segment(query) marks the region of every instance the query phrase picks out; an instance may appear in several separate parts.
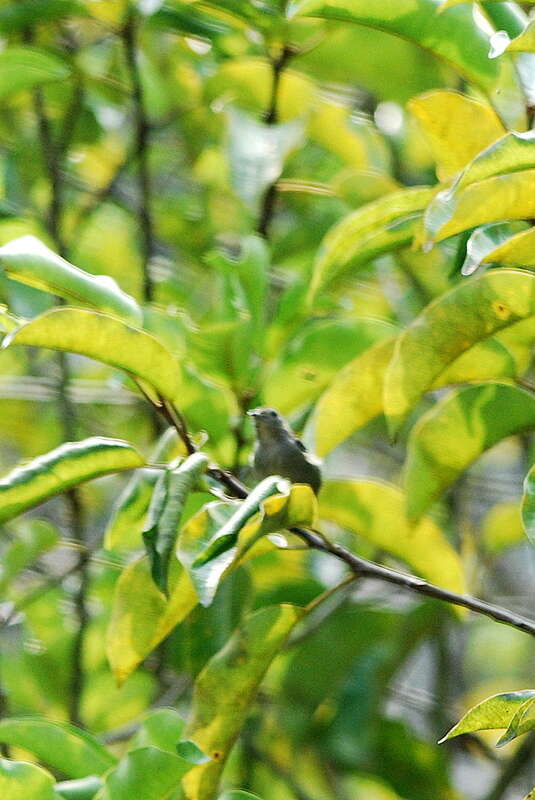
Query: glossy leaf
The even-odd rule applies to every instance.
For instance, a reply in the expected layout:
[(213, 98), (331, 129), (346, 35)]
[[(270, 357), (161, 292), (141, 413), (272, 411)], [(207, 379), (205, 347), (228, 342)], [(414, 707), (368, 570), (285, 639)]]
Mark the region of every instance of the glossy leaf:
[[(290, 13), (357, 23), (405, 38), (445, 60), (455, 69), (490, 95), (501, 116), (513, 127), (517, 128), (523, 120), (519, 87), (514, 85), (514, 77), (508, 72), (505, 77), (500, 72), (506, 71), (509, 65), (504, 63), (499, 66), (487, 57), (489, 45), (488, 34), (474, 21), (471, 7), (463, 7), (450, 10), (447, 14), (436, 15), (437, 5), (433, 0), (398, 0), (392, 7), (378, 0), (306, 0), (298, 0), (290, 6)], [(505, 82), (507, 89), (507, 97), (496, 89)]]
[(22, 326), (7, 336), (2, 343), (3, 348), (13, 344), (43, 347), (76, 353), (89, 357), (130, 373), (145, 381), (166, 397), (173, 398), (177, 393), (179, 384), (177, 363), (163, 345), (151, 335), (105, 314), (79, 309), (63, 307), (51, 310)]
[(0, 721), (0, 742), (13, 746), (21, 747), (37, 756), (40, 761), (72, 778), (81, 778), (90, 775), (100, 775), (116, 763), (116, 759), (90, 734), (68, 723), (58, 722), (36, 717), (14, 717)]
[(184, 721), (177, 711), (171, 708), (159, 708), (146, 713), (130, 743), (129, 749), (136, 749), (148, 746), (153, 746), (172, 753), (176, 753), (176, 744), (181, 740), (185, 725)]
[(186, 733), (212, 759), (209, 763), (193, 768), (184, 779), (184, 786), (187, 797), (191, 800), (201, 800), (214, 796), (224, 764), (245, 720), (265, 673), (303, 613), (302, 609), (288, 604), (264, 608), (245, 618), (242, 624), (223, 649), (211, 659), (199, 675), (195, 683), (191, 716)]
[(516, 387), (497, 383), (487, 383), (482, 385), (459, 390), (448, 395), (419, 419), (410, 434), (404, 480), (404, 484), (408, 499), (408, 514), (410, 519), (419, 519), (429, 508), (481, 454), (506, 437), (535, 429), (535, 395)]
[(53, 82), (66, 80), (70, 74), (70, 69), (64, 61), (42, 49), (29, 46), (14, 46), (4, 49), (0, 54), (0, 101), (4, 100), (10, 96), (22, 91), (27, 90)]
[(35, 764), (5, 759), (0, 759), (0, 796), (9, 800), (58, 800), (54, 790), (54, 779), (50, 773)]
[(498, 747), (506, 744), (523, 734), (535, 728), (535, 717), (534, 708), (535, 698), (531, 698), (520, 706), (511, 720), (507, 729), (497, 743)]
[(506, 238), (502, 241), (496, 241), (494, 248), (487, 251), (481, 261), (481, 263), (494, 263), (499, 264), (505, 267), (514, 267), (535, 268), (535, 228), (529, 226), (529, 228)]
[(464, 579), (461, 559), (449, 543), (436, 523), (429, 517), (424, 518), (417, 526), (412, 526), (407, 519), (405, 509), (406, 498), (403, 492), (391, 485), (368, 480), (330, 480), (325, 483), (320, 495), (320, 517), (335, 522), (408, 564), (415, 572), (431, 582), (457, 592), (464, 592)]
[(260, 537), (294, 526), (310, 526), (315, 522), (316, 504), (314, 493), (308, 485), (298, 484), (281, 493), (281, 489), (287, 483), (276, 477), (269, 477), (256, 486), (246, 499), (238, 503), (214, 503), (206, 506), (189, 520), (180, 534), (177, 549), (177, 555), (188, 571), (203, 605), (208, 606), (212, 601), (221, 580), (227, 572), (255, 543)]
[(535, 276), (522, 271), (504, 269), (490, 271), (479, 277), (461, 284), (440, 297), (428, 306), (408, 327), (398, 339), (394, 355), (386, 374), (385, 385), (385, 410), (391, 432), (396, 433), (409, 412), (431, 388), (440, 375), (453, 360), (482, 340), (501, 330), (533, 315), (535, 311)]
[(396, 338), (389, 338), (370, 347), (344, 367), (335, 377), (328, 389), (321, 396), (307, 425), (304, 438), (311, 450), (323, 457), (352, 434), (383, 411), (383, 397), (384, 375), (393, 354)]
[(28, 235), (14, 240), (0, 248), (0, 265), (8, 278), (45, 291), (103, 312), (109, 313), (135, 325), (142, 324), (142, 312), (134, 299), (121, 290), (114, 280), (106, 275), (97, 276), (83, 271), (56, 254), (36, 237)]
[(497, 694), (484, 700), (469, 710), (453, 728), (442, 738), (440, 743), (464, 733), (472, 733), (477, 731), (507, 728), (521, 705), (535, 696), (535, 690), (528, 689), (519, 691)]
[(535, 131), (520, 132), (512, 131), (507, 133), (476, 156), (459, 177), (453, 188), (456, 192), (473, 184), (490, 178), (526, 170), (531, 170), (535, 168)]
[[(516, 231), (511, 223), (494, 223), (477, 228), (472, 234), (467, 243), (465, 259), (461, 271), (463, 275), (468, 276), (474, 273), (479, 266), (484, 263), (502, 263), (501, 259), (495, 255), (500, 252), (505, 243), (510, 242)], [(523, 266), (517, 262), (513, 264), (504, 264), (504, 266)], [(516, 223), (521, 227), (524, 223)]]
[(144, 461), (138, 451), (126, 442), (100, 437), (95, 437), (77, 442), (67, 443), (21, 466), (17, 467), (0, 480), (0, 521), (8, 520), (41, 503), (50, 497), (82, 482), (112, 473), (128, 469), (133, 469), (144, 465)]
[(406, 245), (412, 240), (421, 213), (433, 196), (435, 190), (425, 187), (415, 187), (394, 192), (356, 210), (336, 224), (327, 234), (322, 242), (315, 261), (309, 295), (310, 301), (318, 291), (350, 269), (365, 265), (372, 259), (384, 252)]
[(531, 20), (528, 24), (523, 32), (512, 40), (508, 45), (506, 49), (510, 52), (535, 52), (535, 20)]
[(163, 472), (156, 483), (148, 511), (146, 525), (142, 533), (151, 565), (151, 572), (154, 582), (164, 594), (168, 593), (168, 575), (169, 563), (178, 534), (185, 501), (208, 466), (208, 457), (201, 453), (195, 453), (174, 469), (168, 469)]
[(59, 798), (65, 798), (65, 800), (93, 800), (99, 790), (102, 786), (102, 780), (94, 775), (86, 778), (60, 782), (55, 785), (55, 789)]
[(284, 415), (299, 408), (317, 397), (327, 386), (341, 368), (375, 343), (392, 335), (396, 328), (381, 319), (361, 318), (356, 320), (315, 321), (305, 325), (302, 331), (293, 338), (287, 351), (282, 353), (280, 360), (266, 378), (263, 396), (266, 405), (275, 407)]
[(471, 161), (475, 156), (505, 133), (504, 127), (496, 113), (491, 106), (466, 95), (449, 90), (435, 90), (414, 98), (407, 103), (407, 108), (419, 121), (429, 141), (437, 166), (437, 175), (441, 181), (451, 178)]
[(167, 800), (170, 796), (172, 791), (179, 788), (181, 779), (192, 768), (191, 764), (178, 756), (155, 747), (147, 746), (130, 751), (121, 760), (105, 777), (104, 785), (94, 800), (131, 800), (134, 796), (138, 800)]

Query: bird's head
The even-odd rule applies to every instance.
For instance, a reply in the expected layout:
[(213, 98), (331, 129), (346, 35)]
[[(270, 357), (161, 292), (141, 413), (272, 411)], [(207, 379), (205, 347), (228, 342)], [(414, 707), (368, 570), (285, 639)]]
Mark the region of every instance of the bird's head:
[(283, 418), (275, 409), (267, 407), (260, 407), (247, 412), (253, 419), (258, 435), (274, 435), (288, 429)]

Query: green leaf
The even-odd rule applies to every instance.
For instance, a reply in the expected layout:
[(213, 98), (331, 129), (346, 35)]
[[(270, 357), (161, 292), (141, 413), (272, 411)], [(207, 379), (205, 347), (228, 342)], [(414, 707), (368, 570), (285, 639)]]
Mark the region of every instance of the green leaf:
[(0, 304), (0, 331), (4, 333), (8, 333), (14, 330), (26, 321), (10, 313), (5, 305)]
[(171, 562), (169, 572), (169, 597), (168, 601), (156, 586), (152, 578), (148, 559), (144, 557), (129, 564), (123, 571), (116, 584), (111, 616), (107, 634), (106, 651), (109, 662), (117, 682), (121, 685), (151, 651), (191, 612), (198, 602), (197, 594), (187, 573), (175, 558)]
[(444, 398), (418, 420), (409, 437), (407, 459), (405, 467), (404, 484), (408, 499), (407, 512), (410, 519), (419, 519), (430, 507), (480, 455), (502, 439), (535, 428), (535, 395), (513, 386), (497, 383), (488, 383), (455, 391)]
[(475, 22), (470, 6), (451, 10), (447, 14), (437, 15), (437, 4), (432, 0), (396, 0), (396, 4), (388, 5), (378, 0), (299, 0), (290, 6), (290, 12), (295, 15), (316, 17), (353, 22), (399, 36), (412, 42), (446, 61), (463, 76), (484, 90), (510, 127), (525, 127), (520, 88), (516, 84), (510, 63), (498, 63), (488, 58), (489, 44), (488, 34)]
[(408, 110), (418, 119), (430, 144), (437, 166), (437, 175), (442, 182), (451, 178), (478, 154), (506, 132), (504, 127), (491, 106), (467, 95), (449, 90), (434, 90), (413, 98), (407, 104)]
[[(494, 263), (507, 267), (535, 268), (535, 249), (534, 245), (535, 233), (535, 228), (529, 226), (528, 229), (502, 239), (498, 235), (493, 248), (490, 247), (491, 242), (488, 236), (489, 249), (485, 253), (481, 252), (481, 264)], [(483, 227), (487, 235), (491, 228), (502, 229), (509, 229), (510, 235), (512, 231), (512, 223), (505, 225), (499, 223)], [(494, 238), (494, 234), (490, 235)]]
[(279, 362), (266, 377), (263, 398), (266, 405), (276, 407), (283, 415), (301, 407), (317, 397), (326, 388), (339, 369), (377, 342), (392, 335), (395, 329), (392, 325), (382, 320), (369, 318), (360, 318), (353, 320), (323, 320), (310, 322), (292, 339), (286, 352), (282, 353)]
[(56, 81), (65, 81), (70, 75), (70, 68), (63, 60), (39, 48), (27, 46), (15, 46), (7, 48), (0, 53), (0, 101), (4, 100), (11, 95)]
[(48, 311), (9, 334), (2, 343), (3, 348), (16, 344), (43, 347), (76, 353), (89, 357), (130, 373), (147, 382), (167, 398), (173, 398), (177, 394), (179, 383), (179, 370), (177, 362), (160, 342), (149, 334), (102, 313), (65, 307)]
[(0, 797), (10, 800), (44, 800), (56, 800), (57, 796), (54, 791), (54, 779), (50, 773), (35, 764), (13, 761), (5, 759), (0, 759)]
[(206, 506), (188, 521), (181, 532), (177, 548), (177, 555), (188, 571), (197, 591), (201, 604), (207, 606), (212, 602), (220, 582), (227, 573), (262, 536), (296, 526), (310, 526), (314, 524), (316, 513), (316, 499), (309, 485), (297, 484), (281, 493), (281, 487), (288, 484), (277, 477), (269, 477), (256, 486), (246, 499), (238, 503), (213, 503)]
[(239, 790), (232, 790), (227, 792), (226, 792), (217, 799), (220, 800), (262, 800), (259, 796), (251, 794), (251, 793)]
[(520, 706), (514, 715), (506, 731), (495, 745), (499, 747), (505, 745), (519, 736), (535, 728), (535, 717), (534, 708), (535, 698), (531, 698)]
[(150, 17), (150, 25), (171, 30), (184, 34), (211, 40), (215, 39), (219, 36), (233, 32), (233, 27), (227, 24), (222, 17), (208, 14), (204, 9), (199, 9), (192, 5), (185, 3), (178, 5), (165, 4)]
[[(503, 244), (510, 241), (516, 230), (513, 223), (492, 223), (478, 228), (472, 233), (467, 243), (465, 259), (461, 271), (463, 275), (468, 276), (474, 273), (482, 263), (502, 263), (500, 258), (496, 258), (495, 253), (500, 250)], [(524, 223), (517, 223), (521, 228), (524, 233)], [(521, 264), (508, 264), (508, 266), (521, 266)]]
[(0, 594), (5, 592), (13, 578), (34, 562), (44, 553), (52, 549), (58, 543), (59, 533), (49, 521), (34, 519), (21, 520), (8, 545), (3, 549), (0, 565)]
[(522, 520), (525, 532), (531, 543), (535, 546), (535, 465), (529, 471), (524, 481), (522, 503), (521, 510)]
[(352, 532), (407, 563), (415, 572), (431, 582), (457, 592), (463, 592), (465, 587), (462, 560), (449, 543), (436, 523), (427, 516), (416, 526), (410, 524), (406, 516), (405, 507), (406, 499), (404, 493), (394, 486), (369, 480), (338, 480), (326, 481), (320, 495), (320, 517), (335, 522)]
[(151, 746), (157, 747), (162, 750), (175, 754), (177, 743), (181, 740), (185, 725), (185, 722), (176, 710), (169, 708), (161, 708), (147, 712), (129, 745), (130, 750)]
[[(151, 469), (139, 469), (134, 472), (123, 490), (113, 505), (104, 538), (104, 547), (111, 550), (117, 548), (133, 546), (139, 546), (147, 512), (155, 485), (159, 477), (158, 471)], [(168, 428), (161, 436), (152, 451), (149, 460), (152, 464), (170, 461), (180, 455), (185, 455), (185, 448), (174, 428)]]
[(200, 749), (196, 743), (190, 740), (185, 740), (177, 743), (176, 748), (178, 755), (194, 765), (200, 765), (208, 763), (211, 759)]
[(82, 482), (115, 472), (137, 468), (144, 465), (144, 461), (138, 451), (126, 442), (100, 437), (93, 437), (82, 441), (66, 443), (44, 455), (14, 469), (0, 481), (0, 521), (6, 521), (41, 503), (50, 497)]
[(55, 789), (60, 798), (65, 798), (65, 800), (92, 800), (102, 786), (102, 780), (94, 776), (84, 778), (70, 781), (65, 781), (55, 784)]
[(503, 136), (476, 156), (460, 175), (452, 189), (456, 192), (473, 184), (490, 178), (527, 170), (535, 169), (535, 131), (530, 130), (522, 133), (512, 131)]
[(0, 264), (8, 278), (81, 304), (114, 315), (134, 325), (142, 324), (142, 313), (134, 298), (123, 292), (112, 278), (106, 275), (96, 276), (81, 270), (56, 254), (35, 236), (27, 235), (14, 240), (0, 248)]
[(168, 800), (172, 791), (178, 788), (184, 775), (192, 768), (191, 764), (178, 756), (155, 747), (150, 746), (129, 751), (115, 767), (106, 775), (104, 785), (94, 800), (130, 800), (134, 797), (138, 800)]
[(309, 421), (305, 430), (305, 440), (312, 451), (323, 457), (357, 430), (362, 427), (383, 411), (383, 397), (384, 375), (393, 354), (396, 338), (389, 338), (370, 347), (344, 367), (335, 377), (332, 383), (320, 398)]
[(506, 50), (510, 52), (535, 52), (535, 20), (531, 20), (526, 27), (524, 31), (514, 38), (507, 46)]
[(396, 433), (409, 412), (431, 388), (448, 365), (471, 347), (495, 333), (533, 315), (535, 311), (535, 276), (519, 270), (502, 269), (489, 272), (463, 283), (441, 296), (427, 307), (408, 327), (398, 339), (395, 352), (385, 378), (385, 411), (391, 432)]
[(167, 581), (170, 558), (177, 538), (184, 505), (188, 495), (194, 488), (198, 480), (208, 467), (208, 457), (201, 453), (194, 453), (175, 469), (166, 469), (158, 480), (149, 506), (147, 522), (142, 534), (144, 543), (151, 563), (151, 572), (154, 582), (163, 593), (167, 595), (168, 591)]
[(498, 503), (491, 508), (484, 518), (481, 524), (481, 541), (486, 552), (493, 556), (498, 556), (508, 549), (522, 544), (525, 540), (525, 531), (522, 524), (521, 509), (518, 501)]
[(303, 610), (289, 604), (264, 608), (248, 616), (222, 650), (212, 657), (197, 678), (194, 689), (191, 718), (185, 733), (212, 759), (209, 763), (194, 767), (184, 779), (185, 792), (189, 800), (202, 800), (214, 796), (224, 764), (245, 720), (266, 671), (274, 658), (278, 654), (292, 629), (302, 616)]
[(87, 11), (82, 2), (75, 0), (16, 0), (0, 8), (0, 33), (12, 35), (16, 31), (22, 31), (30, 25), (52, 21), (71, 16), (87, 16)]
[(37, 756), (39, 760), (73, 778), (80, 778), (92, 775), (100, 775), (116, 763), (116, 759), (101, 745), (95, 737), (79, 728), (64, 722), (57, 722), (37, 717), (14, 717), (0, 721), (0, 741), (12, 746), (21, 747)]
[(440, 743), (464, 733), (469, 733), (484, 730), (507, 728), (521, 705), (535, 696), (535, 690), (526, 689), (519, 691), (497, 694), (486, 699), (469, 710), (453, 728), (441, 739)]
[(318, 291), (349, 270), (364, 266), (371, 260), (382, 253), (404, 246), (411, 241), (416, 231), (422, 211), (427, 206), (434, 194), (434, 190), (426, 187), (413, 187), (388, 194), (380, 199), (361, 207), (344, 218), (329, 231), (322, 242), (315, 261), (309, 293), (309, 302), (313, 299)]

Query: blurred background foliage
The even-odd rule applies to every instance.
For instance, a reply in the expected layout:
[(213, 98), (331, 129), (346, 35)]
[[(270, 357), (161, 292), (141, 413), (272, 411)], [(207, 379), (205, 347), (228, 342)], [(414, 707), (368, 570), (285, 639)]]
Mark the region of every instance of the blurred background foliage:
[[(513, 107), (505, 124), (485, 99), (507, 83), (501, 72), (469, 64), (472, 45), (461, 22), (486, 39), (504, 24), (491, 15), (490, 6), (521, 10), (513, 3), (464, 4), (450, 60), (408, 38), (341, 19), (286, 15), (280, 0), (187, 2), (176, 0), (2, 0), (0, 9), (0, 245), (30, 233), (88, 273), (110, 276), (144, 307), (144, 322), (182, 362), (181, 409), (194, 436), (212, 458), (248, 480), (252, 430), (244, 411), (263, 402), (278, 408), (302, 432), (315, 403), (345, 364), (406, 326), (430, 301), (461, 283), (468, 233), (463, 231), (425, 252), (412, 246), (412, 233), (393, 247), (372, 246), (365, 259), (307, 300), (316, 255), (327, 232), (351, 212), (407, 187), (431, 186), (448, 179), (524, 112)], [(534, 646), (528, 636), (485, 618), (458, 618), (446, 607), (372, 582), (344, 589), (315, 611), (274, 662), (225, 771), (225, 780), (271, 800), (442, 800), (518, 798), (535, 783), (531, 738), (495, 751), (487, 734), (435, 745), (466, 707), (489, 695), (532, 685)], [(194, 679), (246, 613), (279, 602), (307, 603), (342, 577), (338, 566), (317, 554), (272, 549), (241, 567), (222, 585), (211, 608), (197, 607), (118, 689), (105, 656), (105, 639), (118, 575), (143, 547), (140, 536), (146, 503), (134, 511), (115, 549), (102, 547), (114, 501), (130, 479), (111, 477), (81, 487), (85, 539), (73, 534), (72, 509), (61, 497), (4, 526), (0, 540), (1, 678), (1, 716), (31, 713), (81, 723), (120, 754), (140, 717), (150, 707), (174, 705), (187, 716)], [(126, 379), (108, 367), (73, 355), (60, 361), (47, 351), (17, 348), (0, 354), (0, 462), (3, 472), (68, 440), (100, 435), (127, 439), (149, 455), (160, 425)], [(524, 475), (532, 461), (532, 439), (525, 434), (502, 441), (465, 472), (433, 515), (461, 556), (470, 592), (530, 614), (535, 563), (517, 514)], [(325, 476), (400, 482), (407, 429), (392, 446), (382, 417), (372, 420), (325, 457)], [(426, 92), (439, 89), (460, 92), (477, 104), (472, 129), (452, 134), (457, 147), (438, 146), (424, 124)], [(54, 305), (53, 297), (0, 276), (0, 297), (15, 316), (33, 317)], [(359, 553), (397, 566), (396, 546), (353, 535), (331, 521), (328, 528)], [(86, 559), (84, 636), (80, 646), (80, 551)], [(191, 516), (207, 499), (197, 492), (185, 514)], [(24, 748), (10, 747), (11, 757), (33, 758)], [(482, 117), (493, 134), (478, 141)], [(366, 512), (381, 517), (377, 501)]]

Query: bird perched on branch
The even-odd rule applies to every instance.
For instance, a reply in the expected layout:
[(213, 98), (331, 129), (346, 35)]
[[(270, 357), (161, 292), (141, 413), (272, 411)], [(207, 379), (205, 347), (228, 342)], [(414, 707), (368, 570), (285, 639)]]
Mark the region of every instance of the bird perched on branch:
[(255, 475), (260, 479), (272, 475), (279, 475), (294, 483), (305, 483), (311, 486), (315, 494), (319, 492), (321, 485), (320, 461), (307, 451), (303, 443), (296, 437), (283, 417), (275, 410), (271, 408), (256, 408), (247, 413), (253, 417), (256, 429), (257, 443), (254, 452), (253, 462)]

